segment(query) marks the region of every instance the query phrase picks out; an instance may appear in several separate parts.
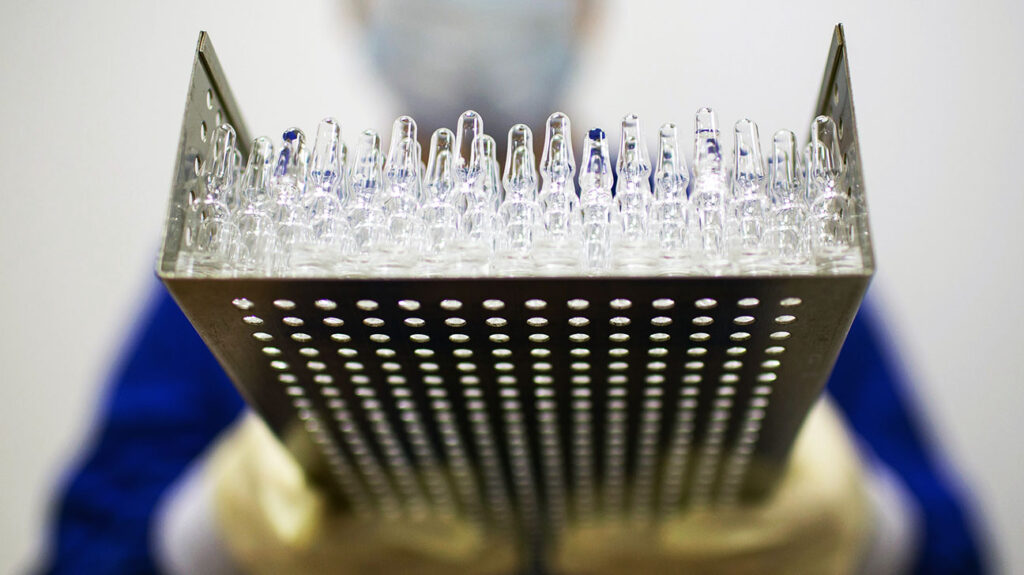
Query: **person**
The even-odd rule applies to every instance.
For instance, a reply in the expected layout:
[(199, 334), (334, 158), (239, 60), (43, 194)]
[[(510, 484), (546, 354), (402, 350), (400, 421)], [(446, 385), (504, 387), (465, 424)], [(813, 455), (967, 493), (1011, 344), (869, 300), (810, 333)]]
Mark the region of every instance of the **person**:
[[(94, 436), (56, 498), (47, 547), (36, 573), (143, 573), (330, 572), (463, 572), (508, 573), (515, 553), (456, 520), (397, 529), (330, 514), (324, 501), (258, 420), (244, 414), (243, 400), (164, 288), (155, 288), (148, 310), (115, 372)], [(640, 540), (618, 529), (569, 532), (554, 564), (591, 573), (680, 569), (710, 572), (986, 573), (986, 558), (964, 488), (936, 451), (915, 409), (911, 388), (889, 354), (893, 347), (869, 300), (857, 315), (827, 386), (829, 401), (814, 410), (795, 448), (791, 464), (777, 492), (764, 505), (732, 514), (674, 518), (658, 539)], [(378, 67), (421, 124), (421, 135), (450, 122), (465, 108), (474, 107), (498, 126), (547, 114), (578, 48), (580, 22), (592, 19), (596, 10), (590, 2), (487, 2), (383, 0), (356, 2)], [(483, 53), (473, 49), (505, 38), (534, 39)], [(452, 19), (463, 19), (457, 35), (445, 31)], [(513, 90), (508, 86), (533, 86), (535, 90)]]

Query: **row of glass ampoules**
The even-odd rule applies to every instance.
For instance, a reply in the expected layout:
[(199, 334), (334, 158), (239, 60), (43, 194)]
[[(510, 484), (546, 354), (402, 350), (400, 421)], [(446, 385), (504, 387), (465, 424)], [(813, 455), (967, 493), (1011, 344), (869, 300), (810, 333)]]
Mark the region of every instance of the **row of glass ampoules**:
[(765, 162), (756, 123), (745, 119), (735, 123), (732, 162), (724, 160), (715, 113), (706, 107), (696, 113), (692, 178), (680, 146), (677, 126), (670, 123), (660, 127), (654, 171), (636, 114), (623, 118), (617, 160), (613, 170), (607, 136), (600, 128), (587, 131), (577, 173), (569, 117), (557, 112), (547, 119), (542, 157), (537, 167), (531, 130), (521, 123), (509, 131), (503, 177), (499, 177), (495, 140), (484, 133), (481, 116), (470, 110), (461, 115), (455, 132), (441, 128), (432, 135), (427, 163), (424, 167), (414, 119), (404, 116), (395, 120), (386, 156), (379, 135), (371, 129), (360, 133), (351, 158), (334, 119), (322, 120), (311, 151), (300, 129), (287, 129), (277, 149), (268, 137), (254, 139), (244, 170), (232, 127), (225, 124), (214, 130), (211, 155), (202, 163), (195, 193), (186, 209), (185, 235), (177, 267), (180, 273), (222, 276), (388, 276), (685, 275), (853, 273), (861, 269), (862, 259), (856, 231), (863, 209), (848, 192), (835, 124), (827, 115), (814, 119), (810, 141), (800, 153), (794, 133), (785, 130), (775, 133)]

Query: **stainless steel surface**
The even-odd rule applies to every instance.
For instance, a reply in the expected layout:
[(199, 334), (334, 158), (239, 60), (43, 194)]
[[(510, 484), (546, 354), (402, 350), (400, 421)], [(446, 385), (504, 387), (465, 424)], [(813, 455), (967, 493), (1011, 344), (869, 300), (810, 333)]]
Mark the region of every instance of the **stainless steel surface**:
[(863, 250), (863, 263), (867, 274), (873, 274), (875, 264), (868, 217), (867, 201), (864, 189), (864, 181), (853, 100), (848, 57), (843, 26), (839, 23), (835, 29), (817, 102), (815, 115), (829, 115), (835, 120), (839, 134), (842, 159), (847, 171), (846, 180), (848, 191), (858, 209), (857, 230)]
[(200, 32), (189, 86), (174, 173), (163, 242), (158, 258), (157, 269), (159, 274), (169, 274), (173, 272), (183, 233), (185, 207), (194, 193), (196, 179), (202, 159), (206, 157), (209, 147), (209, 138), (215, 128), (223, 122), (228, 122), (235, 128), (237, 135), (237, 144), (243, 155), (247, 155), (251, 139), (247, 127), (221, 68), (219, 61), (206, 32)]
[[(206, 37), (202, 35), (190, 91), (159, 275), (247, 400), (317, 476), (334, 489), (340, 505), (360, 514), (401, 518), (430, 513), (461, 515), (502, 533), (520, 534), (527, 543), (551, 537), (565, 524), (610, 517), (645, 524), (694, 505), (727, 505), (764, 495), (777, 481), (800, 425), (822, 389), (874, 269), (866, 213), (859, 224), (866, 266), (862, 275), (808, 277), (439, 279), (202, 279), (177, 276), (173, 271), (192, 161), (206, 148), (195, 127), (222, 109), (235, 125), (241, 142), (249, 141)], [(837, 119), (853, 195), (863, 207), (863, 184), (842, 29), (837, 26), (817, 108)], [(205, 90), (212, 85), (213, 108), (207, 107)]]

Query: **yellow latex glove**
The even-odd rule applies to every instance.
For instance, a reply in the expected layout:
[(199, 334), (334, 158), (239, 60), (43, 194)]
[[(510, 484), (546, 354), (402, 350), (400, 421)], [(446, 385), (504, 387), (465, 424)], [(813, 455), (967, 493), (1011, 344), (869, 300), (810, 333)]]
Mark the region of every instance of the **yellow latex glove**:
[[(628, 523), (568, 528), (554, 556), (552, 572), (570, 575), (594, 575), (632, 573), (812, 573), (842, 574), (854, 571), (870, 534), (870, 515), (857, 454), (832, 406), (822, 401), (811, 413), (797, 441), (786, 473), (774, 495), (757, 506), (680, 514), (652, 530), (637, 529)], [(251, 573), (317, 573), (508, 574), (518, 572), (518, 553), (508, 542), (491, 540), (469, 523), (434, 519), (418, 522), (377, 522), (331, 513), (323, 496), (309, 484), (295, 461), (258, 418), (249, 415), (216, 449), (208, 466), (213, 480), (217, 521), (233, 557)]]
[(248, 573), (281, 575), (294, 574), (449, 574), (453, 573), (507, 575), (514, 572), (518, 561), (518, 551), (507, 542), (495, 541), (467, 522), (434, 518), (421, 521), (366, 521), (331, 511), (324, 496), (308, 482), (298, 464), (260, 419), (250, 414), (216, 446), (209, 463), (208, 472), (213, 484), (216, 520), (231, 555)]
[(650, 530), (637, 529), (627, 525), (603, 525), (567, 530), (556, 557), (556, 573), (578, 575), (673, 573), (757, 574), (768, 573), (840, 575), (857, 571), (871, 532), (871, 514), (858, 455), (834, 407), (824, 399), (811, 412), (798, 437), (785, 476), (771, 497), (755, 506), (681, 514)]

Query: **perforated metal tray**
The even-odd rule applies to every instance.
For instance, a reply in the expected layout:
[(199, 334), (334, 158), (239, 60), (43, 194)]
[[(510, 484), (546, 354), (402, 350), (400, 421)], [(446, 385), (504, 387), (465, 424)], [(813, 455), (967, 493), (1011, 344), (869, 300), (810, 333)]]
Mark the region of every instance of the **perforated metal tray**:
[[(225, 120), (235, 125), (243, 149), (251, 141), (207, 36), (201, 33), (191, 81), (158, 274), (251, 406), (266, 420), (316, 478), (336, 494), (338, 505), (358, 514), (400, 518), (435, 513), (464, 516), (537, 549), (536, 541), (552, 541), (565, 523), (607, 518), (647, 523), (691, 506), (726, 505), (761, 496), (773, 488), (805, 416), (823, 388), (874, 269), (866, 215), (858, 224), (865, 265), (862, 274), (813, 277), (462, 279), (218, 279), (181, 277), (174, 272), (186, 204), (212, 127)], [(852, 196), (864, 206), (861, 168), (842, 27), (836, 27), (815, 114), (830, 114), (837, 122)]]

